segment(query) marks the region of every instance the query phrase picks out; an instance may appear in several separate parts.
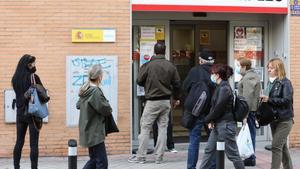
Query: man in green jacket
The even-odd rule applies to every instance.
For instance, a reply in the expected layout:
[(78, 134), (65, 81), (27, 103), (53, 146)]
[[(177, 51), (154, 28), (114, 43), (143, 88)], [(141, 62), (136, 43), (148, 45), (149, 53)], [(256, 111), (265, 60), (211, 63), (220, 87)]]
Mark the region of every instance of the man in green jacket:
[(139, 143), (138, 151), (136, 156), (129, 158), (128, 162), (143, 163), (146, 161), (146, 157), (150, 133), (153, 123), (157, 118), (158, 132), (158, 136), (156, 146), (155, 145), (156, 163), (158, 164), (162, 162), (167, 138), (167, 129), (169, 118), (169, 114), (171, 106), (170, 101), (171, 96), (173, 95), (175, 100), (175, 104), (179, 105), (180, 78), (176, 68), (171, 62), (165, 59), (165, 51), (166, 47), (163, 42), (158, 42), (154, 47), (154, 52), (155, 54), (148, 63), (144, 64), (141, 68), (138, 75), (137, 83), (145, 88), (145, 93), (146, 103), (141, 119), (141, 131), (138, 137)]

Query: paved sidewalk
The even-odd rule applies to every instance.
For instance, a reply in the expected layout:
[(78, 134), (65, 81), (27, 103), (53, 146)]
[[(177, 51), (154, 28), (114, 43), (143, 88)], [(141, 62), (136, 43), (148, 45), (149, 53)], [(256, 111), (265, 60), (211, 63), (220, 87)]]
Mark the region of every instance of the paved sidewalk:
[[(113, 155), (109, 156), (109, 169), (139, 169), (137, 168), (144, 169), (185, 169), (186, 167), (187, 150), (183, 149), (176, 153), (172, 153), (168, 152), (165, 154), (164, 163), (160, 164), (155, 164), (154, 159), (154, 155), (150, 155), (147, 159), (147, 163), (143, 164), (129, 163), (127, 161), (129, 155)], [(68, 169), (68, 157), (39, 157), (39, 169)], [(257, 159), (257, 167), (246, 167), (252, 169), (270, 169), (271, 157), (271, 152), (263, 149), (263, 146), (257, 148), (257, 153), (256, 151)], [(294, 166), (295, 169), (300, 169), (300, 149), (291, 149), (290, 151)], [(0, 169), (13, 169), (13, 163), (12, 159), (0, 158)], [(30, 169), (30, 162), (29, 158), (24, 158), (21, 162), (21, 169)], [(86, 157), (78, 157), (78, 169), (81, 169), (85, 163), (89, 159)], [(226, 159), (226, 169), (232, 169), (234, 168), (231, 162)], [(201, 161), (203, 149), (204, 147), (203, 145), (200, 151), (200, 157), (199, 161)]]

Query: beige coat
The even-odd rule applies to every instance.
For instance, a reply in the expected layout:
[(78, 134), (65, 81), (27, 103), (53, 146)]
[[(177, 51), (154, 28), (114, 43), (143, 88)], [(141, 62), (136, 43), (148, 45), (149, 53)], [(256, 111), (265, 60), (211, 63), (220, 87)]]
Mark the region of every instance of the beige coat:
[(260, 78), (257, 73), (255, 73), (253, 69), (247, 70), (245, 74), (238, 84), (238, 95), (245, 97), (249, 106), (249, 111), (257, 111), (259, 103), (261, 87)]

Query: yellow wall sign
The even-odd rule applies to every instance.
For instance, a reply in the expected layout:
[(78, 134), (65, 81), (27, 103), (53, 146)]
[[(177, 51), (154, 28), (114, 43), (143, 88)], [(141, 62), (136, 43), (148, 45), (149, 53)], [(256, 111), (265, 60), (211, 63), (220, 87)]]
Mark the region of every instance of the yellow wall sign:
[(72, 29), (72, 42), (115, 42), (115, 36), (116, 32), (115, 29)]

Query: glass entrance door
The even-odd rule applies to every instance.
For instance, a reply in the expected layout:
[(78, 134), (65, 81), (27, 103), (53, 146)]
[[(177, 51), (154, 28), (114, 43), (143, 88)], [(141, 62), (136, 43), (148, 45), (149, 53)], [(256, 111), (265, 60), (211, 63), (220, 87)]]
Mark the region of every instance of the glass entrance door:
[[(177, 25), (172, 25), (171, 23), (171, 29), (170, 33), (171, 33), (170, 39), (171, 45), (170, 57), (170, 61), (172, 61), (176, 67), (180, 76), (182, 83), (189, 71), (195, 64), (195, 25), (191, 24)], [(172, 109), (173, 117), (173, 133), (174, 141), (177, 142), (188, 142), (188, 130), (181, 126), (180, 123), (182, 115), (183, 109), (184, 98), (181, 99), (181, 104), (175, 108)]]
[[(172, 21), (170, 27), (170, 61), (172, 61), (177, 68), (182, 82), (184, 81), (188, 74), (191, 68), (199, 64), (199, 59), (197, 53), (205, 48), (211, 50), (212, 53), (215, 59), (216, 63), (220, 63), (227, 64), (228, 59), (227, 56), (227, 36), (228, 22), (214, 21)], [(181, 105), (173, 109), (173, 134), (175, 142), (188, 142), (188, 131), (180, 125), (180, 120), (181, 120), (186, 93), (182, 93)], [(206, 141), (209, 131), (207, 128), (203, 128), (201, 135), (202, 137), (201, 141)]]
[[(264, 67), (268, 60), (267, 56), (268, 50), (267, 45), (268, 43), (267, 38), (268, 40), (267, 23), (254, 23), (236, 22), (232, 22), (230, 28), (230, 42), (231, 46), (230, 49), (230, 62), (232, 66), (233, 64), (234, 70), (237, 66), (237, 59), (244, 57), (249, 58), (252, 62), (252, 66), (260, 77), (263, 90), (265, 85), (265, 74), (266, 70)], [(262, 127), (259, 129), (257, 129), (257, 140), (261, 140), (265, 141), (270, 139), (270, 131), (269, 127)], [(235, 71), (234, 76), (234, 86), (237, 90), (237, 83), (241, 80), (241, 75)]]

